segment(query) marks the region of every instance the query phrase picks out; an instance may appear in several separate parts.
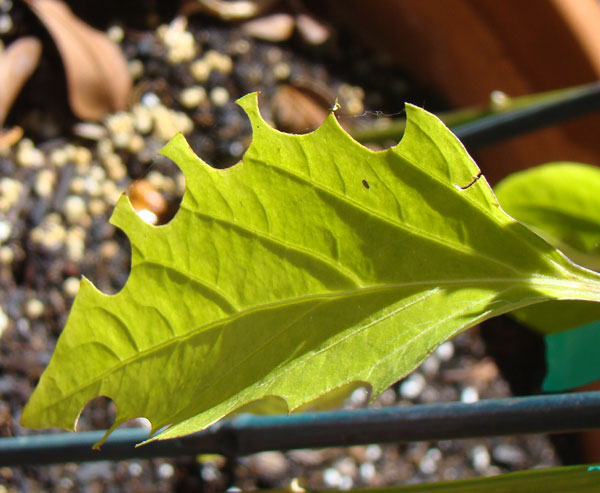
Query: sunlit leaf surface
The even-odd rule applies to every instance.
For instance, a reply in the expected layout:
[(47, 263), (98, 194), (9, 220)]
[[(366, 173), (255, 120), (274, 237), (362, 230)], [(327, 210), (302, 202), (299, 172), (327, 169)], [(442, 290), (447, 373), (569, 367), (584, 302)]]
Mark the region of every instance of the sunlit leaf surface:
[(183, 169), (188, 187), (177, 216), (166, 226), (153, 227), (138, 219), (125, 196), (119, 202), (111, 221), (126, 232), (132, 244), (132, 271), (124, 290), (113, 296), (104, 295), (85, 279), (52, 359), (21, 418), (27, 427), (73, 427), (81, 408), (96, 395), (110, 396), (118, 406), (115, 426), (134, 417), (147, 416), (155, 430), (170, 425), (158, 437), (166, 438), (198, 431), (249, 402), (265, 398), (279, 402), (281, 409), (293, 410), (334, 389), (366, 382), (376, 395), (413, 369), (443, 341), (486, 318), (538, 301), (555, 298), (600, 299), (599, 276), (578, 267), (502, 211), (485, 179), (459, 142), (437, 118), (416, 107), (407, 106), (408, 126), (399, 146), (376, 153), (351, 140), (331, 114), (322, 127), (310, 134), (298, 136), (280, 133), (268, 126), (259, 115), (255, 94), (240, 100), (253, 125), (253, 141), (241, 163), (227, 170), (213, 169), (196, 157), (181, 135), (174, 138), (162, 151)]

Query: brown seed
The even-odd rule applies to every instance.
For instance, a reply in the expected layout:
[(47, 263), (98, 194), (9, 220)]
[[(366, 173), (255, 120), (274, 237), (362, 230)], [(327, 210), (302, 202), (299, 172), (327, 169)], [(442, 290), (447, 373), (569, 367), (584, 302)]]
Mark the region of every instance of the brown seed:
[(159, 217), (166, 212), (167, 204), (163, 196), (145, 179), (140, 179), (133, 183), (128, 190), (128, 195), (133, 206), (136, 211), (147, 210)]

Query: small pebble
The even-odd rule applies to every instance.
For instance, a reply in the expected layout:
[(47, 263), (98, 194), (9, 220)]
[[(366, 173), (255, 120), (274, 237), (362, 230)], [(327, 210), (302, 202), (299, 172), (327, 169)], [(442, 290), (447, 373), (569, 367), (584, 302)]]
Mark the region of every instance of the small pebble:
[(143, 137), (137, 134), (135, 134), (130, 137), (129, 142), (127, 146), (127, 150), (133, 154), (137, 154), (138, 153), (144, 148), (145, 144)]
[(111, 134), (111, 139), (116, 148), (126, 148), (132, 135), (135, 133), (135, 120), (132, 114), (127, 112), (122, 111), (111, 115), (105, 119), (105, 124)]
[(357, 475), (357, 469), (355, 461), (350, 457), (345, 457), (335, 462), (334, 467), (343, 475), (351, 477)]
[(139, 417), (134, 419), (135, 424), (140, 427), (149, 430), (151, 430), (152, 426), (150, 421), (146, 418), (142, 417)]
[(158, 222), (158, 216), (153, 212), (146, 209), (143, 209), (136, 211), (137, 215), (145, 222), (151, 225), (156, 225)]
[(482, 445), (478, 445), (473, 448), (471, 456), (471, 460), (474, 468), (479, 472), (485, 472), (490, 465), (491, 459), (489, 452), (486, 446)]
[(206, 98), (206, 92), (204, 88), (200, 86), (193, 86), (186, 88), (180, 93), (179, 98), (182, 105), (186, 108), (191, 109), (199, 106)]
[(381, 458), (383, 454), (383, 452), (380, 446), (375, 444), (371, 444), (373, 445), (368, 445), (365, 450), (365, 455), (368, 460), (372, 462), (375, 462)]
[(242, 55), (248, 53), (251, 47), (251, 46), (248, 40), (241, 38), (243, 39), (238, 39), (232, 46), (232, 53), (239, 55)]
[(12, 232), (12, 227), (10, 223), (11, 222), (0, 220), (0, 244), (7, 241), (10, 237)]
[(435, 376), (438, 372), (440, 365), (440, 361), (434, 352), (421, 364), (420, 369), (425, 375), (430, 376)]
[(441, 451), (436, 448), (430, 448), (426, 453), (419, 463), (419, 470), (425, 474), (430, 475), (436, 472), (440, 461), (442, 457)]
[(454, 353), (454, 344), (450, 341), (446, 341), (437, 348), (435, 352), (436, 356), (443, 362), (449, 361), (453, 357)]
[(98, 156), (102, 159), (111, 154), (114, 153), (114, 147), (111, 140), (107, 138), (104, 138), (99, 141), (96, 148)]
[(127, 170), (122, 161), (119, 155), (115, 154), (110, 154), (103, 158), (103, 163), (106, 167), (107, 173), (110, 178), (115, 181), (119, 181), (124, 178), (127, 174)]
[(32, 319), (37, 319), (43, 314), (44, 310), (44, 305), (38, 298), (34, 298), (27, 301), (25, 307), (25, 312), (28, 317)]
[(190, 66), (190, 72), (191, 74), (197, 82), (204, 83), (208, 80), (211, 72), (211, 67), (204, 59), (200, 59), (193, 62)]
[(193, 128), (193, 122), (185, 113), (173, 111), (161, 105), (152, 109), (152, 114), (154, 122), (154, 136), (161, 141), (169, 141), (176, 133), (180, 132), (187, 135)]
[(44, 155), (42, 151), (34, 147), (32, 142), (27, 139), (23, 139), (18, 145), (16, 157), (17, 163), (24, 167), (28, 167), (37, 168), (42, 166), (44, 162)]
[(338, 470), (334, 468), (328, 468), (323, 471), (323, 482), (327, 487), (336, 488), (340, 486), (342, 480), (342, 476)]
[(59, 148), (51, 151), (49, 156), (50, 162), (52, 165), (58, 168), (62, 168), (68, 161), (68, 156), (64, 149)]
[(5, 312), (3, 310), (1, 306), (0, 308), (0, 337), (1, 337), (3, 333), (8, 327), (9, 323), (9, 319)]
[(9, 12), (12, 8), (13, 4), (12, 0), (0, 0), (0, 11), (5, 12)]
[(4, 15), (0, 15), (0, 34), (6, 34), (10, 32), (13, 26), (13, 24), (11, 16), (6, 14), (2, 14)]
[(144, 66), (143, 62), (137, 59), (135, 59), (128, 62), (128, 68), (131, 78), (135, 80), (140, 78), (144, 73)]
[(498, 463), (514, 467), (522, 466), (525, 462), (527, 458), (526, 454), (522, 450), (515, 446), (508, 444), (500, 444), (493, 448), (492, 454), (493, 460)]
[(214, 482), (218, 480), (221, 476), (219, 469), (212, 463), (207, 463), (202, 465), (201, 475), (205, 482)]
[(386, 390), (381, 394), (377, 397), (377, 402), (381, 405), (386, 406), (390, 406), (395, 404), (397, 399), (396, 393), (393, 388), (389, 388)]
[(103, 242), (100, 246), (100, 251), (99, 249), (100, 256), (104, 259), (109, 260), (115, 258), (119, 253), (119, 245), (116, 241), (112, 240), (108, 240)]
[(107, 204), (102, 200), (98, 199), (95, 199), (90, 201), (89, 206), (89, 212), (94, 216), (99, 216), (105, 213), (107, 208)]
[(36, 194), (40, 197), (48, 199), (52, 196), (56, 183), (56, 174), (51, 169), (45, 169), (40, 171), (37, 175), (35, 184), (35, 188)]
[(87, 170), (87, 166), (92, 160), (92, 156), (91, 151), (87, 148), (82, 146), (78, 146), (74, 149), (72, 158), (74, 162), (80, 170), (83, 169)]
[(28, 336), (30, 332), (30, 325), (29, 320), (25, 319), (27, 318), (22, 317), (22, 318), (17, 319), (15, 323), (15, 326), (19, 334), (24, 337), (28, 337)]
[(100, 166), (99, 165), (95, 165), (91, 167), (89, 174), (91, 179), (96, 180), (94, 181), (100, 182), (106, 178), (106, 173), (104, 169)]
[(226, 88), (219, 86), (215, 86), (210, 92), (210, 99), (213, 104), (218, 107), (222, 107), (228, 102), (230, 98), (229, 93)]
[(290, 75), (291, 74), (291, 70), (290, 65), (284, 62), (280, 62), (276, 64), (275, 64), (272, 70), (273, 70), (273, 74), (277, 80), (283, 80), (287, 79)]
[(368, 483), (375, 477), (376, 473), (376, 469), (373, 463), (369, 462), (364, 462), (366, 463), (361, 464), (359, 468), (359, 474), (361, 479), (364, 483)]
[(167, 49), (167, 61), (173, 65), (193, 60), (197, 53), (194, 37), (191, 32), (187, 31), (187, 20), (183, 17), (177, 17), (168, 25), (161, 25), (157, 30), (157, 35)]
[(350, 403), (355, 407), (363, 406), (368, 403), (369, 393), (366, 388), (360, 387), (352, 392), (349, 398)]
[(86, 213), (86, 205), (84, 200), (80, 197), (76, 195), (71, 195), (66, 198), (63, 206), (63, 210), (68, 223), (73, 224), (79, 224)]
[(59, 490), (66, 491), (71, 491), (73, 490), (75, 485), (73, 479), (72, 479), (68, 477), (61, 477), (59, 481)]
[(160, 100), (156, 94), (151, 92), (148, 92), (143, 95), (141, 99), (141, 104), (147, 108), (152, 108), (156, 107), (160, 105)]
[(511, 101), (511, 98), (504, 92), (500, 90), (495, 90), (490, 93), (490, 105), (494, 111), (500, 111), (507, 108)]
[(80, 195), (84, 193), (86, 189), (86, 181), (84, 178), (80, 177), (76, 177), (72, 179), (69, 187), (71, 192), (72, 192), (76, 195)]
[(80, 279), (73, 277), (68, 277), (62, 284), (63, 291), (65, 295), (71, 298), (74, 298), (78, 292), (80, 285)]
[(342, 475), (338, 488), (339, 487), (340, 490), (349, 490), (353, 487), (354, 483), (354, 482), (351, 476), (346, 475)]
[(79, 122), (73, 126), (73, 130), (74, 134), (80, 137), (94, 141), (98, 141), (106, 137), (107, 131), (105, 127), (101, 125), (95, 123), (85, 122)]
[(422, 392), (425, 388), (426, 384), (426, 379), (419, 373), (415, 372), (405, 379), (400, 385), (400, 393), (403, 398), (411, 400), (417, 398)]
[(158, 466), (157, 473), (160, 479), (167, 480), (165, 479), (170, 479), (174, 474), (174, 467), (169, 463), (163, 463)]
[(468, 386), (470, 387), (466, 387), (462, 390), (460, 398), (461, 402), (466, 403), (473, 403), (478, 401), (479, 399), (479, 394), (477, 390), (473, 387)]
[(113, 181), (107, 180), (102, 184), (102, 195), (107, 204), (111, 206), (115, 205), (122, 193), (122, 192)]
[(134, 462), (128, 465), (128, 471), (132, 477), (140, 477), (143, 472), (143, 468), (138, 462)]
[[(132, 114), (133, 113), (135, 129), (141, 134), (144, 135), (150, 133), (153, 127), (153, 121), (152, 114), (148, 106), (140, 104), (133, 106)], [(155, 107), (159, 105), (157, 105), (150, 107)]]
[(11, 178), (5, 177), (0, 180), (0, 211), (6, 212), (14, 206), (17, 202), (22, 191), (23, 186), (20, 182)]
[(13, 249), (9, 246), (4, 246), (0, 247), (0, 263), (4, 265), (11, 265), (15, 257)]
[(233, 141), (229, 147), (229, 152), (232, 156), (237, 157), (241, 156), (244, 152), (244, 146), (241, 142), (237, 141)]
[(109, 39), (115, 43), (117, 43), (117, 44), (122, 42), (124, 38), (124, 31), (122, 27), (117, 25), (114, 25), (109, 27), (106, 33)]
[(218, 52), (214, 50), (209, 50), (204, 57), (204, 61), (207, 63), (209, 67), (217, 72), (224, 74), (229, 74), (233, 68), (233, 64), (232, 59), (228, 56), (224, 54)]
[(76, 262), (80, 262), (83, 258), (85, 251), (85, 231), (81, 228), (73, 228), (67, 232), (67, 236), (65, 242), (67, 256), (71, 261)]

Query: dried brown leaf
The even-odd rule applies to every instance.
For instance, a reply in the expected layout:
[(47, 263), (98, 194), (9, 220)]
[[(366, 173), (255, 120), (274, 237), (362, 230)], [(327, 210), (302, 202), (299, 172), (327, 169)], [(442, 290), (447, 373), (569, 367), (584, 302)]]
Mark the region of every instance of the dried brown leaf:
[(308, 43), (314, 45), (319, 45), (324, 43), (331, 37), (331, 31), (327, 26), (316, 19), (305, 14), (300, 14), (296, 16), (296, 26), (303, 39)]
[(279, 88), (272, 101), (272, 112), (278, 129), (288, 132), (303, 134), (312, 131), (319, 127), (323, 122), (329, 113), (330, 104), (325, 104), (321, 98), (316, 96), (313, 92), (294, 87), (290, 85), (284, 85)]
[(184, 5), (183, 15), (189, 15), (197, 11), (205, 12), (218, 17), (226, 21), (248, 19), (261, 14), (273, 5), (278, 0), (238, 0), (234, 1), (214, 0), (193, 0)]
[(17, 40), (7, 47), (4, 51), (0, 51), (0, 128), (1, 128), (11, 107), (26, 81), (27, 81), (37, 66), (41, 55), (42, 45), (38, 39), (33, 37), (25, 37)]
[(283, 13), (277, 13), (247, 21), (241, 27), (242, 31), (246, 34), (256, 38), (272, 42), (278, 42), (285, 41), (290, 38), (293, 33), (295, 25), (294, 19), (291, 15)]
[(64, 2), (57, 0), (25, 0), (47, 28), (59, 49), (65, 68), (70, 106), (75, 115), (82, 119), (96, 121), (108, 113), (124, 109), (132, 84), (125, 57), (118, 46), (114, 43), (102, 32), (93, 28), (76, 17)]
[(16, 126), (9, 129), (0, 129), (0, 155), (9, 148), (17, 143), (23, 136), (24, 132), (22, 128), (18, 126)]

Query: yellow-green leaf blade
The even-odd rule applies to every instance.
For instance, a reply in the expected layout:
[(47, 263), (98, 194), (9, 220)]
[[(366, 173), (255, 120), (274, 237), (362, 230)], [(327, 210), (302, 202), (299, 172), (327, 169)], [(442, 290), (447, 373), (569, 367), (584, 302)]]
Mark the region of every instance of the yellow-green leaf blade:
[(362, 381), (371, 386), (375, 395), (417, 366), (439, 343), (482, 320), (528, 304), (549, 299), (600, 299), (597, 275), (576, 266), (501, 210), (491, 190), (464, 148), (437, 118), (415, 107), (407, 107), (409, 121), (404, 139), (396, 148), (373, 153), (352, 140), (331, 115), (320, 129), (304, 136), (285, 135), (269, 127), (259, 115), (255, 94), (240, 101), (253, 123), (253, 141), (241, 163), (225, 171), (210, 168), (196, 157), (181, 135), (173, 139), (162, 151), (182, 168), (188, 186), (179, 211), (169, 225), (149, 227), (138, 218), (125, 197), (119, 203), (111, 220), (126, 232), (132, 244), (132, 270), (125, 288), (115, 296), (106, 296), (84, 281), (53, 357), (23, 415), (24, 425), (72, 427), (83, 405), (97, 395), (107, 395), (117, 403), (117, 424), (142, 415), (152, 422), (153, 430), (172, 425), (159, 436), (163, 439), (199, 430), (246, 404), (264, 398), (277, 398), (291, 411), (331, 390)]

